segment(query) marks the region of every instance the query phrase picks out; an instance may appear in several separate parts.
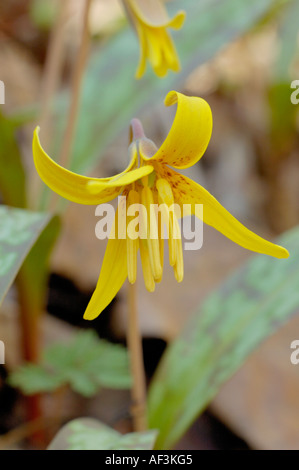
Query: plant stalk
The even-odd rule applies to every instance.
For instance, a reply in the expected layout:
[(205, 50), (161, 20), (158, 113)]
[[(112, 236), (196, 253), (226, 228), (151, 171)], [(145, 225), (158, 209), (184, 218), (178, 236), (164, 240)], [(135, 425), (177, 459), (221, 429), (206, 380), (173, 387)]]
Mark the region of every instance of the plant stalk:
[(145, 431), (147, 427), (146, 396), (146, 383), (144, 367), (142, 344), (142, 339), (139, 328), (138, 321), (138, 317), (136, 297), (136, 283), (134, 284), (129, 284), (128, 291), (128, 323), (127, 340), (130, 358), (131, 372), (133, 381), (131, 393), (132, 395), (132, 414), (134, 431)]
[[(68, 115), (66, 128), (61, 149), (59, 154), (58, 161), (60, 165), (67, 168), (69, 166), (78, 117), (78, 113), (80, 101), (82, 84), (90, 44), (89, 23), (89, 14), (92, 0), (86, 0), (85, 3), (83, 15), (83, 23), (82, 27), (81, 40), (75, 64), (71, 86), (71, 100)], [(58, 198), (57, 193), (52, 193), (52, 199), (50, 203), (50, 210), (55, 210)]]
[[(40, 98), (41, 102), (40, 117), (39, 115), (38, 124), (40, 128), (40, 133), (44, 147), (48, 148), (52, 133), (52, 123), (51, 121), (54, 98), (59, 86), (66, 52), (65, 41), (65, 23), (68, 17), (70, 0), (64, 0), (63, 2), (59, 2), (57, 18), (50, 36), (46, 59), (43, 73)], [(38, 205), (40, 200), (40, 193), (42, 190), (42, 182), (36, 172), (31, 184), (30, 207), (39, 209)]]
[[(43, 139), (47, 138), (50, 134), (49, 130), (51, 117), (51, 106), (56, 92), (58, 88), (65, 56), (64, 31), (65, 23), (67, 19), (69, 10), (69, 0), (65, 0), (59, 4), (59, 9), (58, 16), (51, 34), (44, 71), (41, 93), (41, 111), (39, 120)], [(46, 141), (45, 146), (47, 147), (48, 142)]]

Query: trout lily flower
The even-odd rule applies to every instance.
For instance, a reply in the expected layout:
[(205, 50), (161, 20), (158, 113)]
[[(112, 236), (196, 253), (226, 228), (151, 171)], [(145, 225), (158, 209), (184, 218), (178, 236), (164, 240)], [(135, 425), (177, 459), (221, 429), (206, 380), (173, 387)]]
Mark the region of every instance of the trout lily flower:
[(145, 285), (150, 292), (154, 291), (156, 283), (161, 281), (163, 272), (163, 249), (164, 237), (161, 232), (161, 226), (158, 222), (158, 216), (162, 214), (163, 221), (168, 225), (169, 262), (173, 269), (177, 281), (182, 282), (184, 274), (182, 240), (178, 233), (178, 221), (175, 211), (169, 210), (174, 203), (181, 207), (186, 203), (190, 209), (190, 214), (198, 215), (195, 209), (197, 204), (203, 204), (202, 220), (236, 243), (249, 250), (279, 258), (286, 258), (290, 255), (286, 249), (265, 240), (248, 229), (238, 221), (203, 187), (175, 170), (191, 167), (202, 157), (210, 140), (212, 129), (212, 114), (208, 102), (198, 97), (189, 97), (172, 90), (166, 97), (165, 106), (177, 104), (176, 114), (171, 128), (167, 137), (159, 149), (144, 135), (142, 127), (138, 120), (131, 121), (131, 143), (129, 147), (130, 162), (126, 170), (116, 176), (108, 178), (90, 178), (76, 174), (60, 166), (47, 155), (41, 146), (38, 134), (39, 127), (35, 130), (33, 140), (33, 155), (36, 168), (42, 180), (54, 191), (68, 200), (83, 204), (99, 204), (109, 201), (122, 194), (121, 200), (113, 229), (119, 225), (119, 212), (127, 211), (126, 229), (132, 220), (130, 209), (133, 204), (139, 203), (146, 208), (145, 215), (139, 217), (141, 221), (148, 217), (152, 206), (157, 203), (163, 205), (164, 211), (150, 219), (150, 225), (142, 223), (144, 236), (132, 237), (125, 230), (125, 236), (119, 236), (119, 231), (111, 230), (118, 235), (109, 237), (97, 285), (84, 315), (85, 319), (91, 320), (97, 317), (112, 300), (127, 279), (133, 284), (136, 279), (138, 250), (140, 255)]
[(176, 72), (180, 70), (180, 64), (174, 44), (170, 35), (167, 30), (168, 28), (177, 29), (181, 28), (185, 19), (185, 11), (180, 11), (171, 19), (168, 15), (166, 9), (162, 0), (123, 0), (126, 12), (134, 27), (138, 36), (140, 45), (140, 58), (138, 68), (136, 74), (136, 78), (141, 78), (145, 72), (147, 59), (158, 77), (164, 77), (169, 69)]

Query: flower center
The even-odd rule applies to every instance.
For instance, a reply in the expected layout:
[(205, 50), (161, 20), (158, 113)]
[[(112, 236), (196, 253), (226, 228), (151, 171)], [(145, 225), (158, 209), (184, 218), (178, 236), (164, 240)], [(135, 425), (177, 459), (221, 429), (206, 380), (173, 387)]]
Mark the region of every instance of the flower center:
[(155, 284), (162, 280), (163, 271), (164, 249), (164, 239), (168, 238), (169, 256), (169, 263), (173, 267), (176, 280), (180, 283), (183, 279), (184, 273), (182, 239), (171, 186), (166, 179), (157, 177), (156, 171), (133, 184), (128, 188), (127, 203), (127, 224), (126, 228), (127, 244), (127, 256), (128, 278), (130, 283), (135, 283), (137, 276), (137, 254), (139, 248), (145, 285), (148, 291), (153, 292), (155, 289)]

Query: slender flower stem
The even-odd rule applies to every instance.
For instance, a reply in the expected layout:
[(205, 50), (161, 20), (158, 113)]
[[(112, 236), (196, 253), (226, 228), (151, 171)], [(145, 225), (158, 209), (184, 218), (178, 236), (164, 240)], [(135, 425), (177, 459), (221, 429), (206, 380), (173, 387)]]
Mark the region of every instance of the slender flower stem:
[[(47, 50), (47, 55), (43, 73), (40, 96), (41, 104), (40, 117), (39, 115), (38, 124), (41, 129), (41, 136), (46, 149), (51, 139), (51, 117), (53, 100), (59, 85), (66, 51), (65, 42), (65, 23), (68, 17), (70, 0), (64, 0), (63, 2), (59, 2), (57, 18), (50, 36), (49, 44)], [(38, 206), (40, 199), (40, 193), (42, 189), (42, 182), (37, 173), (35, 173), (35, 177), (32, 179), (30, 195), (30, 206), (34, 208), (39, 208)]]
[[(93, 0), (85, 0), (85, 3), (83, 15), (83, 23), (81, 40), (74, 69), (71, 87), (71, 101), (68, 116), (66, 131), (64, 137), (63, 142), (58, 161), (63, 167), (68, 167), (71, 154), (78, 116), (78, 112), (81, 92), (81, 87), (90, 44), (89, 25), (89, 13), (92, 1)], [(51, 209), (55, 209), (57, 194), (55, 197), (55, 203), (52, 199)]]
[[(26, 268), (22, 267), (17, 277), (16, 282), (19, 297), (20, 311), (21, 344), (22, 352), (22, 359), (27, 362), (38, 363), (40, 356), (40, 340), (39, 321), (42, 310), (42, 305), (36, 297), (32, 297), (30, 290), (28, 286), (29, 279), (26, 273)], [(36, 394), (31, 396), (26, 397), (26, 410), (28, 423), (42, 418), (42, 411), (41, 394)], [(45, 444), (45, 436), (43, 430), (40, 430), (31, 436), (31, 443), (38, 446)]]
[(51, 112), (51, 104), (59, 84), (65, 55), (65, 47), (64, 40), (65, 24), (69, 10), (69, 0), (65, 0), (59, 3), (59, 8), (58, 15), (50, 39), (44, 71), (41, 92), (41, 110), (39, 122), (41, 129), (41, 135), (44, 131), (43, 140), (46, 146), (45, 138), (49, 136), (49, 131)]
[(143, 431), (147, 429), (146, 406), (146, 384), (143, 359), (142, 342), (138, 324), (138, 316), (136, 302), (136, 283), (134, 284), (129, 284), (128, 291), (128, 309), (129, 313), (128, 318), (128, 326), (127, 339), (129, 352), (130, 356), (131, 370), (133, 380), (132, 391), (132, 399), (133, 403), (132, 408), (133, 423), (135, 431)]

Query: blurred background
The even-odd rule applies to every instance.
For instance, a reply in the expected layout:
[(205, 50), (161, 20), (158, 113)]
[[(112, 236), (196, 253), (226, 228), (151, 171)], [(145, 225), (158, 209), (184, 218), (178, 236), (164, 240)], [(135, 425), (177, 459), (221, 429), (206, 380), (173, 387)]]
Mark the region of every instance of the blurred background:
[[(299, 105), (291, 102), (292, 82), (299, 79), (298, 1), (211, 1), (189, 2), (172, 1), (166, 3), (170, 13), (186, 7), (187, 19), (184, 28), (173, 35), (182, 63), (182, 72), (159, 81), (148, 68), (145, 78), (137, 82), (134, 77), (138, 61), (138, 42), (125, 17), (121, 1), (93, 0), (89, 20), (91, 41), (84, 79), (71, 163), (73, 171), (100, 177), (110, 176), (126, 168), (129, 122), (134, 117), (141, 118), (147, 136), (160, 146), (170, 129), (175, 110), (164, 108), (162, 99), (170, 89), (207, 99), (212, 109), (214, 124), (211, 142), (203, 158), (190, 170), (184, 172), (209, 190), (226, 208), (249, 228), (267, 239), (272, 239), (299, 223)], [(51, 102), (50, 118), (41, 130), (43, 145), (54, 160), (64, 136), (72, 77), (80, 39), (84, 0), (68, 0), (62, 29), (57, 33), (62, 2), (51, 0), (12, 0), (0, 3), (0, 79), (5, 85), (5, 104), (0, 105), (0, 159), (1, 163), (0, 196), (2, 204), (44, 211), (52, 197), (38, 180), (33, 164), (31, 146), (33, 128), (43, 120), (46, 74), (53, 35), (62, 34), (59, 51), (61, 63), (55, 98)], [(207, 411), (198, 419), (178, 445), (179, 449), (299, 448), (298, 420), (299, 416), (299, 373), (288, 359), (291, 342), (299, 329), (299, 320), (295, 317), (253, 353), (240, 370), (222, 389)], [(63, 210), (61, 231), (51, 255), (47, 299), (40, 335), (43, 346), (57, 340), (65, 342), (79, 329), (94, 327), (100, 337), (124, 345), (126, 333), (126, 304), (125, 287), (101, 316), (90, 325), (81, 318), (98, 278), (106, 244), (95, 237), (95, 207), (69, 203)], [(166, 262), (164, 280), (151, 295), (145, 290), (139, 268), (138, 297), (146, 370), (149, 381), (167, 344), (175, 338), (193, 312), (210, 292), (252, 255), (205, 225), (203, 248), (197, 252), (185, 252), (185, 280), (179, 286)], [(6, 383), (5, 376), (22, 362), (17, 289), (13, 285), (2, 304), (0, 314), (0, 338), (6, 345), (6, 366), (1, 366), (0, 393), (0, 431), (4, 437), (3, 448), (24, 448), (23, 434), (8, 434), (26, 422), (23, 394)], [(69, 400), (62, 402), (62, 416), (90, 416), (99, 418), (121, 431), (128, 430), (126, 411), (129, 403), (129, 391), (104, 391), (98, 396), (86, 400), (68, 391)], [(26, 201), (10, 172), (19, 172), (16, 154), (22, 163)], [(47, 413), (55, 406), (50, 394), (45, 398)], [(7, 138), (10, 122), (13, 130), (11, 139)]]

